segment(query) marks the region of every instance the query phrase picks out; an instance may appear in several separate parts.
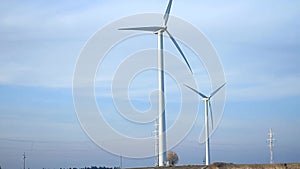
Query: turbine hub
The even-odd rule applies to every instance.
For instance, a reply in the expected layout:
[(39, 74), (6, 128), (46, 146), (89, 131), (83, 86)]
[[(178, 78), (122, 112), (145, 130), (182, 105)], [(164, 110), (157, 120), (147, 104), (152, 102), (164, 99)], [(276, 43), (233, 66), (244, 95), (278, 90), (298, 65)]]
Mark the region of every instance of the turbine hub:
[(159, 32), (162, 33), (168, 28), (165, 26), (160, 29), (154, 32), (154, 34), (158, 34)]

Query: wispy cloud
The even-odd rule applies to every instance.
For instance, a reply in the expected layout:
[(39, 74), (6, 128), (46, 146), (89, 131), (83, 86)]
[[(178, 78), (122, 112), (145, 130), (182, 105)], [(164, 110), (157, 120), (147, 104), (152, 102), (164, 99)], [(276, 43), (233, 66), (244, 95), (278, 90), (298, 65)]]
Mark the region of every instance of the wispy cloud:
[[(240, 76), (242, 79), (244, 75), (238, 75), (232, 78), (236, 79), (232, 81), (229, 80), (228, 85), (228, 93), (227, 91), (228, 96), (227, 98), (231, 100), (255, 100), (257, 101), (273, 99), (277, 100), (277, 99), (296, 96), (300, 96), (300, 91), (298, 86), (300, 85), (300, 81), (298, 77), (291, 76), (281, 77), (273, 77), (269, 75), (265, 76), (257, 74), (258, 75), (254, 77), (246, 76), (247, 80), (243, 81), (235, 77)], [(231, 77), (228, 78), (231, 79)]]

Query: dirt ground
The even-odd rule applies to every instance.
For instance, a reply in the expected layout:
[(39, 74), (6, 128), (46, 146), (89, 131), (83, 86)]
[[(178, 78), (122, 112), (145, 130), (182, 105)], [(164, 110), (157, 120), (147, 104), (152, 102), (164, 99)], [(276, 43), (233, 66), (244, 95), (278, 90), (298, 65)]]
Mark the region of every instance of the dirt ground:
[(202, 165), (187, 165), (183, 166), (167, 167), (155, 167), (137, 168), (140, 169), (300, 169), (300, 163), (293, 163), (275, 164), (241, 164), (223, 163), (215, 163), (208, 166)]

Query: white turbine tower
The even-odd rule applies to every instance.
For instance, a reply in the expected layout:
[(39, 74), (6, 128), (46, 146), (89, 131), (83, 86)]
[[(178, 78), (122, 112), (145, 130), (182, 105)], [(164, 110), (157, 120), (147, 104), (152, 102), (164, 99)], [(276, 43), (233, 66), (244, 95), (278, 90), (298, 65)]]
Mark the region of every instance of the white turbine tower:
[(210, 163), (210, 153), (209, 136), (209, 131), (208, 108), (210, 109), (210, 113), (212, 128), (213, 130), (213, 116), (211, 103), (210, 99), (222, 88), (224, 87), (226, 83), (224, 83), (224, 84), (210, 94), (210, 96), (207, 96), (198, 91), (187, 85), (184, 85), (202, 97), (205, 104), (205, 128), (206, 146), (206, 157), (205, 161), (206, 165), (209, 165)]
[(181, 55), (185, 61), (190, 71), (192, 72), (191, 68), (184, 54), (179, 45), (174, 38), (167, 29), (167, 25), (169, 17), (172, 4), (172, 0), (169, 0), (169, 2), (163, 18), (163, 22), (162, 26), (141, 27), (125, 28), (121, 28), (118, 30), (129, 30), (144, 31), (151, 32), (158, 35), (158, 88), (159, 92), (158, 101), (158, 131), (159, 139), (158, 143), (159, 143), (158, 153), (159, 159), (158, 157), (159, 163), (158, 161), (159, 166), (165, 166), (167, 160), (166, 155), (166, 134), (165, 113), (165, 107), (164, 86), (164, 67), (163, 46), (163, 33), (166, 32)]

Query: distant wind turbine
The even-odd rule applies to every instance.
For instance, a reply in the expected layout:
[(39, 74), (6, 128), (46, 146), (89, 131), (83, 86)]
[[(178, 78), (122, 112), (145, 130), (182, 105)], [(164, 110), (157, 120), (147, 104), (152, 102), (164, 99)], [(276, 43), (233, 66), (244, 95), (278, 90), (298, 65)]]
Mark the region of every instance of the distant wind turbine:
[(192, 74), (192, 72), (191, 68), (184, 54), (179, 45), (176, 41), (175, 39), (167, 29), (167, 25), (169, 18), (170, 12), (172, 5), (172, 0), (169, 0), (169, 2), (167, 8), (163, 17), (163, 22), (162, 26), (139, 27), (125, 28), (121, 28), (118, 30), (129, 30), (144, 31), (151, 32), (158, 35), (158, 89), (160, 92), (158, 98), (158, 118), (159, 127), (158, 125), (159, 143), (158, 153), (159, 157), (159, 166), (165, 166), (167, 160), (166, 157), (166, 134), (165, 113), (165, 108), (164, 87), (164, 67), (163, 46), (163, 33), (166, 32), (177, 49), (183, 58)]
[(209, 107), (210, 112), (210, 116), (212, 127), (213, 130), (213, 118), (212, 107), (210, 99), (222, 88), (224, 87), (226, 83), (224, 83), (224, 84), (210, 94), (210, 96), (207, 96), (198, 91), (191, 87), (187, 85), (184, 85), (202, 97), (205, 104), (205, 124), (206, 146), (206, 157), (205, 161), (206, 165), (209, 165), (210, 163), (210, 153), (209, 136), (209, 130), (208, 109)]

